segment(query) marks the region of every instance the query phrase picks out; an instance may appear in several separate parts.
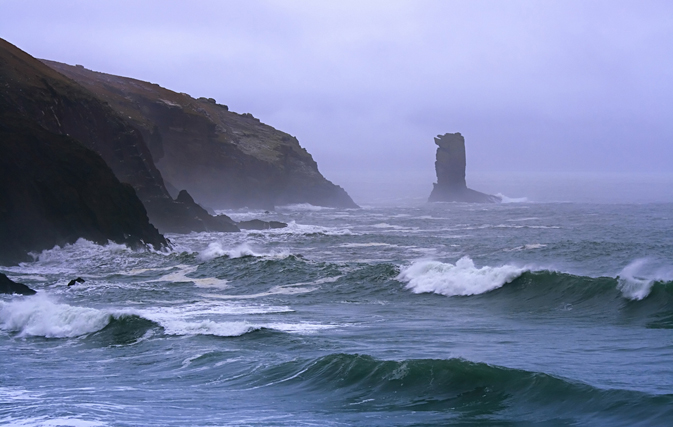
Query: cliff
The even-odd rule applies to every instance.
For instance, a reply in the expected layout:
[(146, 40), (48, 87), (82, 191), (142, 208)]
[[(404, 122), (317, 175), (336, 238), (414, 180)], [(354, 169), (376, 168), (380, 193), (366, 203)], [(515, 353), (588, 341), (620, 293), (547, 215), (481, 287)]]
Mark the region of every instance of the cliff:
[(300, 146), (296, 138), (261, 122), (250, 114), (239, 114), (229, 111), (227, 106), (218, 104), (212, 99), (201, 98), (195, 99), (184, 93), (177, 93), (148, 82), (96, 72), (84, 68), (45, 60), (44, 63), (82, 85), (140, 131), (148, 145), (153, 160), (174, 196), (178, 189), (186, 189), (199, 202), (215, 208), (254, 207), (270, 208), (277, 205), (307, 203), (320, 206), (353, 208), (357, 206), (343, 189), (323, 177), (311, 155)]
[(435, 165), (437, 180), (434, 186), (428, 201), (431, 202), (459, 202), (482, 203), (496, 203), (502, 201), (499, 197), (482, 193), (468, 188), (465, 180), (466, 160), (465, 141), (463, 136), (459, 133), (452, 134), (448, 133), (444, 135), (439, 135), (435, 138), (435, 142), (438, 146)]
[(29, 260), (28, 253), (74, 242), (81, 237), (102, 244), (112, 241), (135, 247), (150, 245), (156, 249), (164, 248), (168, 243), (149, 222), (146, 211), (130, 185), (121, 183), (100, 156), (70, 137), (48, 131), (35, 122), (0, 107), (0, 264), (7, 265)]
[[(142, 134), (109, 106), (80, 85), (7, 42), (0, 39), (0, 109), (16, 113), (53, 133), (69, 136), (100, 155), (120, 181), (131, 185), (144, 205), (152, 223), (164, 232), (204, 231), (209, 229), (202, 220), (194, 217), (187, 206), (172, 199), (166, 189), (160, 172), (155, 166)], [(238, 231), (237, 227), (227, 218), (220, 218), (218, 231)]]

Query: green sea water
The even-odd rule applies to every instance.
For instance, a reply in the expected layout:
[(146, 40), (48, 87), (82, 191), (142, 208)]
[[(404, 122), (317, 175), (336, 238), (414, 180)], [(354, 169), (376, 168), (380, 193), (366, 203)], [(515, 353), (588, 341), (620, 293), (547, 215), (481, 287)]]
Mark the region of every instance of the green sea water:
[[(333, 426), (554, 425), (673, 426), (673, 204), (530, 203), (523, 201), (496, 205), (442, 204), (338, 210), (301, 205), (284, 207), (270, 213), (243, 210), (227, 212), (236, 220), (255, 218), (288, 222), (289, 227), (279, 230), (169, 235), (174, 249), (166, 252), (135, 252), (119, 245), (98, 246), (85, 241), (36, 254), (36, 261), (0, 271), (38, 291), (37, 295), (0, 297), (0, 424), (35, 426)], [(81, 276), (87, 282), (67, 288), (67, 282)]]

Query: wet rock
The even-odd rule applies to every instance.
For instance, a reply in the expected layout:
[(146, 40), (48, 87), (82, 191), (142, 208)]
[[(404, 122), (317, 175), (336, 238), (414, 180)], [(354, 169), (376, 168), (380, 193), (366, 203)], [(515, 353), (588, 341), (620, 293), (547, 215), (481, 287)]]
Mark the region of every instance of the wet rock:
[(121, 183), (100, 156), (70, 137), (49, 132), (34, 122), (0, 108), (0, 243), (0, 265), (7, 265), (30, 260), (29, 252), (36, 252), (71, 243), (83, 238), (101, 244), (106, 244), (111, 241), (135, 248), (149, 245), (158, 250), (167, 246), (168, 242), (149, 221), (145, 208), (130, 185)]
[(437, 180), (434, 186), (428, 201), (431, 202), (458, 202), (481, 203), (497, 203), (501, 201), (499, 197), (479, 192), (468, 188), (465, 179), (466, 162), (465, 139), (460, 133), (450, 134), (436, 136), (435, 142), (438, 146), (435, 165)]
[(37, 293), (33, 290), (27, 286), (23, 284), (14, 282), (5, 275), (0, 272), (0, 294), (11, 294), (32, 295)]
[[(122, 114), (111, 107), (112, 103), (104, 97), (100, 99), (84, 87), (7, 42), (0, 39), (0, 99), (0, 110), (11, 112), (31, 121), (54, 134), (68, 136), (100, 155), (120, 182), (130, 184), (143, 204), (152, 224), (162, 232), (180, 232), (203, 231), (201, 223), (193, 220), (192, 212), (182, 204), (175, 202), (166, 189), (162, 175), (155, 165), (153, 155), (147, 144), (161, 148), (161, 135), (158, 129), (151, 128), (147, 136), (132, 124), (131, 114)], [(156, 98), (163, 108), (182, 112), (181, 104), (166, 99)], [(82, 67), (71, 67), (84, 73), (93, 73)], [(190, 229), (189, 225), (196, 225), (199, 229)], [(159, 87), (148, 83), (149, 88)], [(140, 113), (131, 113), (138, 118)]]
[(74, 285), (77, 283), (85, 283), (85, 280), (80, 277), (75, 278), (77, 279), (73, 279), (66, 285), (69, 287)]

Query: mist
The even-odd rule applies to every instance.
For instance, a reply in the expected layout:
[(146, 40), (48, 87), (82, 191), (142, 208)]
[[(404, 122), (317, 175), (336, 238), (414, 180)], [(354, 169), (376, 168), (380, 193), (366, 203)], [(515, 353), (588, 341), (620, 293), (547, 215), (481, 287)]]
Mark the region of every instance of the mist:
[(313, 155), (325, 177), (344, 187), (358, 203), (426, 199), (434, 181), (434, 135), (460, 131), (466, 138), (468, 186), (482, 191), (535, 201), (672, 201), (673, 114), (673, 3), (662, 1), (392, 1), (348, 2), (255, 1), (243, 2), (195, 1), (188, 3), (173, 1), (8, 1), (0, 3), (0, 36), (34, 56), (86, 67), (93, 70), (145, 80), (196, 97), (211, 97), (239, 113), (249, 112), (264, 122), (293, 135)]

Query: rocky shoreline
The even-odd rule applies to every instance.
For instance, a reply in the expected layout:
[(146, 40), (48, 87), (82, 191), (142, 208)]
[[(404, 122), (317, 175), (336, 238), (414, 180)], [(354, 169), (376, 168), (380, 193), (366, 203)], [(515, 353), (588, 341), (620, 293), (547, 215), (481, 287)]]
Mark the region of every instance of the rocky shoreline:
[[(284, 223), (255, 221), (238, 224), (225, 215), (212, 215), (191, 196), (192, 191), (204, 199), (207, 192), (221, 195), (220, 202), (208, 206), (259, 206), (272, 207), (277, 204), (306, 203), (327, 206), (357, 207), (344, 190), (323, 178), (312, 158), (291, 136), (261, 123), (248, 114), (227, 113), (227, 135), (246, 135), (232, 140), (203, 139), (202, 131), (216, 134), (226, 124), (205, 121), (210, 113), (203, 106), (226, 113), (228, 109), (208, 99), (195, 100), (184, 94), (199, 111), (176, 110), (171, 100), (147, 98), (137, 99), (131, 104), (145, 115), (130, 115), (114, 101), (90, 90), (86, 83), (77, 82), (0, 38), (0, 242), (0, 266), (31, 260), (30, 253), (74, 242), (81, 237), (103, 245), (111, 241), (137, 248), (163, 249), (170, 245), (161, 233), (183, 233), (207, 231), (238, 232), (242, 228), (262, 229), (285, 227)], [(170, 167), (178, 167), (184, 176), (196, 176), (198, 186), (176, 178)], [(197, 173), (207, 165), (218, 172), (210, 182)], [(167, 185), (162, 175), (165, 171), (174, 180)], [(171, 158), (184, 163), (169, 166)], [(255, 147), (259, 155), (252, 155), (251, 146)], [(196, 149), (192, 157), (185, 154)], [(155, 106), (145, 109), (147, 102)]]

